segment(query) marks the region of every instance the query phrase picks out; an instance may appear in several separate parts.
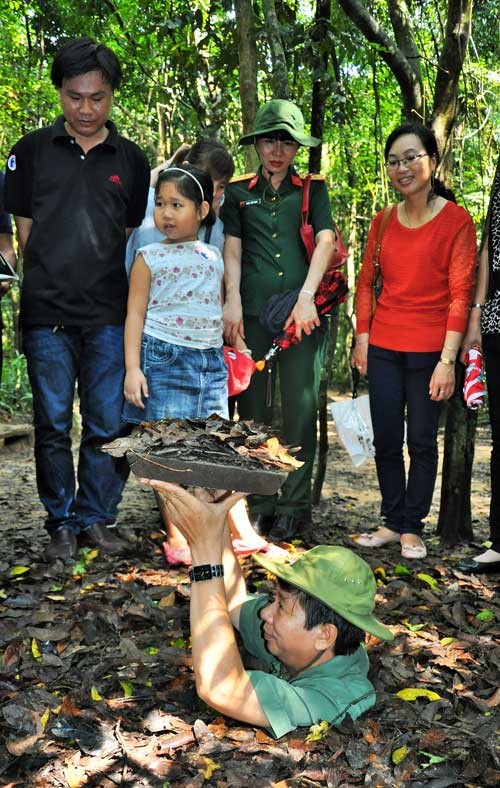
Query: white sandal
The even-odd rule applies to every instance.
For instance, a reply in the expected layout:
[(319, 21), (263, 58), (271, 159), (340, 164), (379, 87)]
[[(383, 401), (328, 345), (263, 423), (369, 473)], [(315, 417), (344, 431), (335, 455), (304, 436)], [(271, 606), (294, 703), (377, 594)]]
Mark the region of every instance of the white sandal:
[(420, 544), (401, 544), (401, 554), (403, 558), (410, 559), (424, 559), (427, 555), (427, 551), (426, 546), (423, 542)]
[(386, 544), (392, 543), (400, 541), (400, 534), (389, 529), (381, 530), (383, 529), (377, 529), (379, 530), (368, 533), (363, 533), (351, 536), (354, 542), (359, 545), (365, 547), (380, 547)]

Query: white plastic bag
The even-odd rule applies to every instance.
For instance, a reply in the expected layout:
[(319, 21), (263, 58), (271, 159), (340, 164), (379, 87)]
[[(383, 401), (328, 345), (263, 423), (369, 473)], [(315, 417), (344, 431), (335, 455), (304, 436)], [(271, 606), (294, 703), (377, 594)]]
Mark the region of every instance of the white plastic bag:
[(359, 466), (368, 460), (374, 457), (373, 432), (368, 395), (363, 395), (349, 400), (331, 403), (331, 413), (336, 425), (337, 432), (339, 439), (348, 452), (354, 465)]

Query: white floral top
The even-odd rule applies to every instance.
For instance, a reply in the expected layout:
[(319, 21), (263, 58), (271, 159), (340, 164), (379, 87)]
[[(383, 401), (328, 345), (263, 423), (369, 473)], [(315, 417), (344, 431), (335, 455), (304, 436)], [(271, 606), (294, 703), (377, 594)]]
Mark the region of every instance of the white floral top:
[(223, 260), (218, 249), (197, 240), (183, 243), (154, 243), (140, 250), (151, 273), (151, 282), (148, 307), (143, 333), (174, 344), (199, 349), (222, 347), (222, 317), (221, 286), (223, 275)]

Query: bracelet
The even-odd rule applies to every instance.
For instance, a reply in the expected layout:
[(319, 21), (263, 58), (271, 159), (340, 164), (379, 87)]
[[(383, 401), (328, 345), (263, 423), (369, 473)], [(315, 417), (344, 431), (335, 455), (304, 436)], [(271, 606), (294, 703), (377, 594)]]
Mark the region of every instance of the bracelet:
[(309, 290), (304, 288), (303, 287), (300, 291), (300, 293), (304, 293), (314, 298), (315, 296), (315, 292)]
[(191, 582), (205, 581), (224, 576), (224, 568), (222, 564), (214, 565), (207, 564), (203, 565), (195, 566), (189, 571), (189, 578)]
[(444, 365), (449, 366), (454, 366), (455, 362), (455, 360), (453, 360), (446, 358), (441, 357), (439, 361)]
[(470, 308), (473, 309), (483, 309), (484, 305), (485, 304), (479, 303), (472, 303)]

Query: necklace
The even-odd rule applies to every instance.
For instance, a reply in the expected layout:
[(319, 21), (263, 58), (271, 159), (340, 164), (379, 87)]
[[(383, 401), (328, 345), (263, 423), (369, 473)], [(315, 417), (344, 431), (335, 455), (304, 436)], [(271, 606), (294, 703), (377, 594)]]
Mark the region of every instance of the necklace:
[(268, 206), (274, 206), (281, 201), (281, 197), (278, 192), (273, 186), (270, 181), (268, 181), (263, 191), (262, 196), (262, 203)]
[[(434, 211), (434, 201), (432, 200), (426, 204), (425, 214), (422, 218), (417, 224), (413, 224), (411, 221), (407, 210), (406, 201), (403, 201), (403, 211), (407, 226), (411, 229), (417, 228), (421, 226), (431, 219)], [(429, 216), (427, 219), (427, 212)]]
[(264, 174), (266, 185), (263, 191), (261, 199), (263, 204), (271, 207), (275, 206), (281, 202), (281, 197), (278, 191), (281, 185), (281, 181), (277, 189), (272, 185), (272, 173), (269, 173), (270, 176), (268, 180)]

